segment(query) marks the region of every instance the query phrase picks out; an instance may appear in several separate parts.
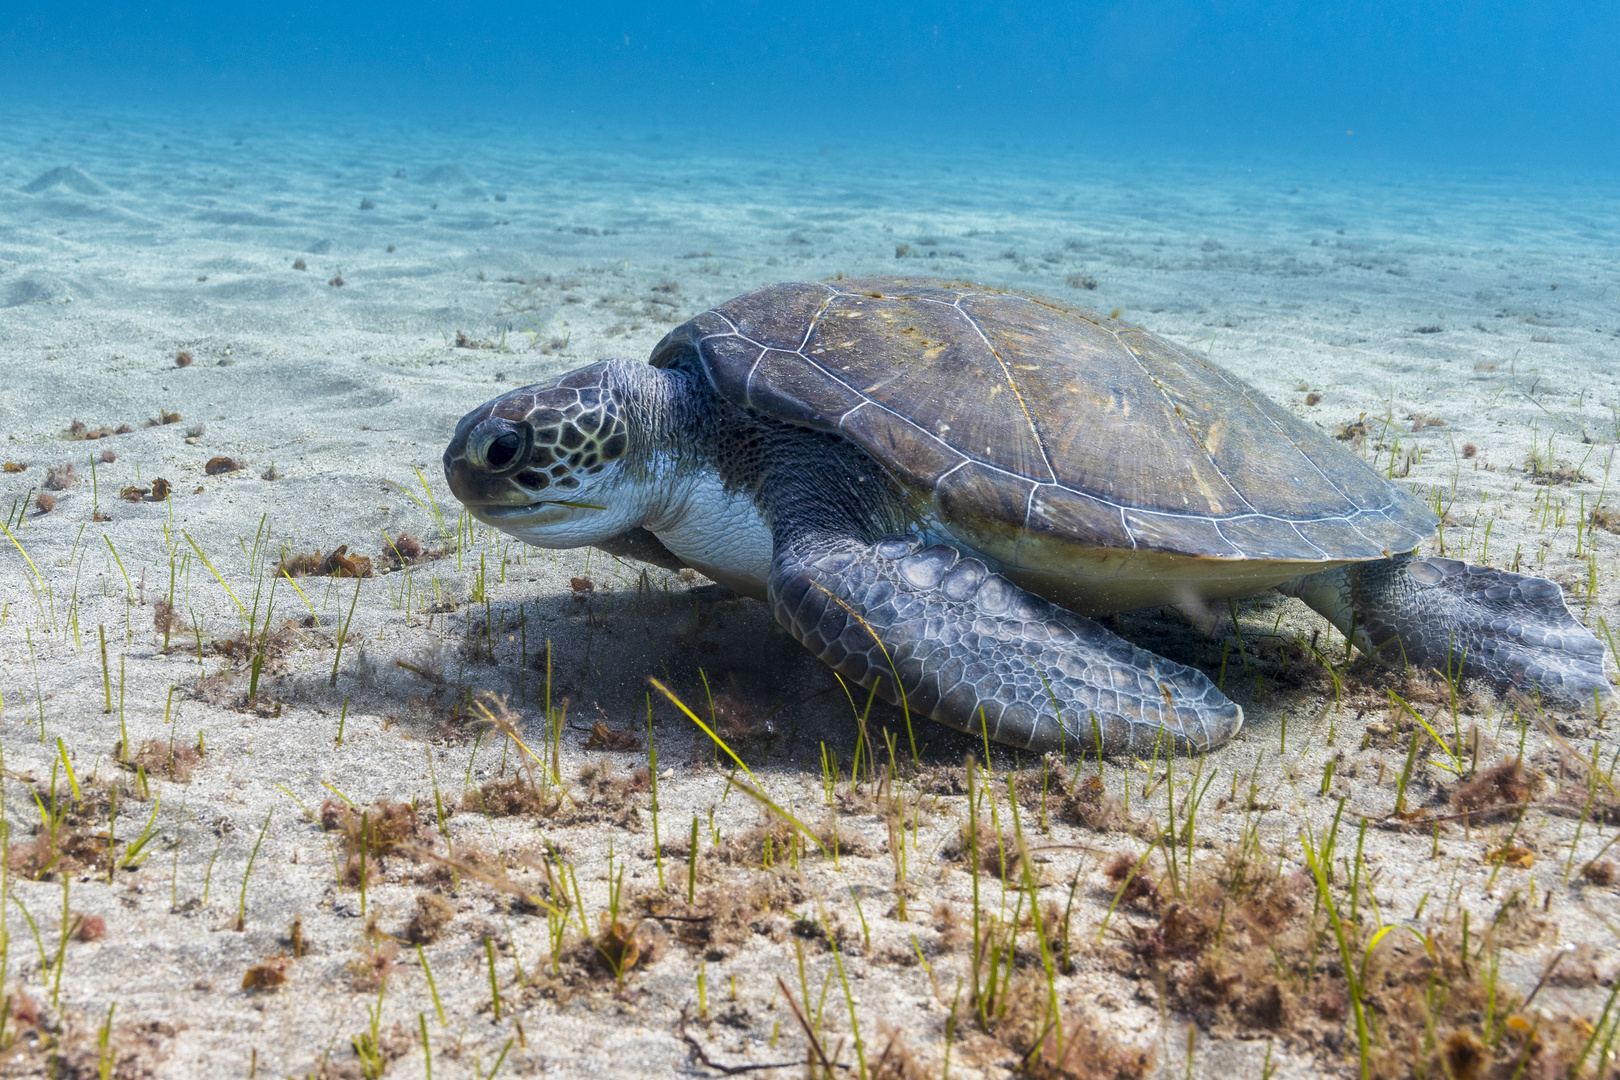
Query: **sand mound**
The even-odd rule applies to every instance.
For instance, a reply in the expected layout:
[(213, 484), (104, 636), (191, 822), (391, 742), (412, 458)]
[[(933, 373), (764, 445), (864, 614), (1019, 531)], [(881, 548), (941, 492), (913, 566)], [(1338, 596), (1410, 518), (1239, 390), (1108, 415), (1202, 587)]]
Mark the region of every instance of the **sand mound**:
[(416, 182), (425, 186), (448, 187), (477, 184), (476, 179), (459, 165), (441, 165), (428, 170)]
[(52, 274), (35, 272), (24, 274), (0, 286), (0, 307), (7, 308), (31, 304), (60, 302), (73, 298), (74, 292), (65, 281)]
[(465, 199), (482, 199), (488, 195), (484, 184), (459, 165), (440, 165), (426, 171), (416, 181), (419, 185), (441, 189), (441, 196), (453, 194)]
[(274, 227), (286, 224), (278, 218), (243, 210), (211, 210), (193, 214), (194, 219), (204, 223), (224, 225), (237, 225), (259, 227)]
[(45, 172), (23, 187), (22, 192), (35, 194), (57, 187), (63, 187), (79, 194), (88, 195), (106, 195), (109, 190), (106, 186), (97, 181), (76, 166), (71, 164), (56, 167)]

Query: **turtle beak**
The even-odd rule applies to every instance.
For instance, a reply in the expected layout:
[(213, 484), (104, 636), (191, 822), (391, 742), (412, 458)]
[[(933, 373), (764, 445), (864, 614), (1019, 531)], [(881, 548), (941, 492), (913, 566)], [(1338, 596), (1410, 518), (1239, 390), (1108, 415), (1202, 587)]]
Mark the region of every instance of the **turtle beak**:
[(511, 476), (527, 462), (533, 439), (532, 428), (522, 420), (499, 415), (502, 399), (497, 399), (463, 417), (443, 457), (446, 480), (454, 497), (475, 512), (485, 507), (511, 508), (532, 505), (534, 498), (512, 482)]

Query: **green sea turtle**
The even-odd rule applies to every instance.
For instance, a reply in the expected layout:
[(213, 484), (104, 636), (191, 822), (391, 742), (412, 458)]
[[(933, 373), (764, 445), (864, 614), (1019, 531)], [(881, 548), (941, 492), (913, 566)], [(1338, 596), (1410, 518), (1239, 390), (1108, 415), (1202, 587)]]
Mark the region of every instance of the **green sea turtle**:
[(1536, 578), (1414, 553), (1437, 524), (1429, 508), (1347, 450), (1204, 358), (1134, 326), (1040, 296), (937, 280), (873, 278), (761, 287), (671, 330), (646, 363), (612, 359), (500, 396), (463, 417), (443, 459), (450, 488), (475, 517), (525, 542), (550, 549), (588, 545), (672, 568), (690, 566), (734, 590), (770, 602), (777, 621), (833, 669), (897, 703), (949, 725), (1033, 750), (1101, 744), (1105, 752), (1142, 751), (1167, 736), (1181, 748), (1213, 748), (1240, 730), (1243, 714), (1204, 673), (1137, 648), (1088, 617), (1160, 605), (1195, 605), (1277, 589), (1312, 606), (1364, 650), (1424, 669), (1445, 665), (1572, 705), (1609, 693), (1599, 642), (1567, 612), (1558, 586)]

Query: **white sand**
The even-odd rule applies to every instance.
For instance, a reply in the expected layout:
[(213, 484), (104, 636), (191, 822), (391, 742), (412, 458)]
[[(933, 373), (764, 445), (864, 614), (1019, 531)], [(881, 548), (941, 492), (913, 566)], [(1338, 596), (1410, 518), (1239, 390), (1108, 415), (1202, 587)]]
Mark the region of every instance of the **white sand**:
[[(815, 813), (822, 737), (849, 763), (855, 733), (842, 692), (750, 603), (687, 598), (688, 583), (650, 571), (656, 601), (635, 603), (639, 567), (590, 556), (595, 597), (576, 605), (567, 580), (585, 573), (587, 553), (518, 552), (480, 529), (464, 556), (418, 568), (407, 612), (401, 574), (365, 581), (335, 689), (326, 684), (353, 583), (303, 582), (322, 629), (260, 688), (285, 708), (268, 719), (199, 698), (197, 658), (162, 653), (150, 606), (194, 540), (246, 608), (254, 603), (249, 555), (262, 519), (271, 550), (352, 547), (375, 558), (385, 533), (432, 534), (415, 468), (453, 519), (437, 462), (458, 417), (494, 394), (606, 356), (643, 356), (667, 329), (709, 305), (770, 280), (897, 272), (960, 276), (1077, 299), (1201, 349), (1317, 424), (1424, 413), (1446, 422), (1399, 438), (1428, 452), (1407, 480), (1427, 499), (1440, 486), (1468, 555), (1503, 566), (1520, 557), (1586, 598), (1574, 521), (1597, 504), (1620, 426), (1620, 207), (1612, 189), (1537, 175), (1467, 176), (1325, 162), (1163, 162), (1065, 150), (1049, 160), (989, 148), (959, 155), (849, 146), (688, 151), (676, 136), (512, 131), (484, 125), (384, 130), (363, 122), (201, 122), (146, 115), (10, 112), (0, 124), (0, 455), (30, 468), (0, 478), (0, 505), (45, 587), (8, 541), (0, 551), (0, 675), (7, 817), (18, 845), (38, 821), (25, 783), (49, 780), (60, 736), (81, 782), (114, 775), (120, 688), (130, 741), (206, 738), (209, 755), (189, 785), (163, 783), (157, 856), (115, 881), (73, 879), (72, 909), (106, 918), (105, 941), (67, 946), (59, 1012), (80, 1055), (115, 1001), (114, 1041), (164, 1076), (272, 1074), (347, 1063), (373, 998), (350, 987), (364, 925), (354, 890), (335, 891), (327, 845), (292, 800), (414, 798), (433, 805), (424, 746), (448, 795), (460, 795), (472, 741), (445, 741), (435, 723), (460, 686), (517, 692), (516, 643), (503, 643), (498, 668), (466, 660), (462, 642), (482, 604), (427, 618), (434, 597), (465, 602), (482, 562), (500, 630), (555, 645), (555, 693), (578, 723), (644, 724), (645, 677), (666, 674), (689, 701), (702, 700), (697, 667), (755, 711), (786, 702), (767, 783), (777, 798)], [(442, 1030), (413, 956), (388, 985), (383, 1028), (429, 1016), (437, 1076), (473, 1075), (524, 1025), (502, 1074), (667, 1076), (688, 1066), (674, 1020), (695, 997), (696, 958), (678, 945), (634, 975), (622, 1000), (599, 988), (565, 1003), (511, 986), (501, 1023), (491, 1020), (482, 933), (511, 939), (531, 975), (545, 955), (545, 918), (508, 913), (496, 893), (467, 885), (453, 929), (428, 951), (449, 1022)], [(1537, 868), (1503, 871), (1488, 898), (1480, 855), (1499, 833), (1445, 834), (1450, 860), (1430, 861), (1430, 838), (1368, 833), (1384, 915), (1408, 917), (1424, 893), (1447, 894), (1486, 919), (1510, 889), (1552, 891), (1553, 935), (1503, 961), (1506, 977), (1526, 991), (1562, 942), (1591, 941), (1612, 958), (1616, 892), (1562, 884), (1574, 822), (1536, 819)], [(1241, 698), (1250, 730), (1211, 764), (1246, 775), (1261, 748), (1266, 837), (1286, 842), (1305, 818), (1324, 827), (1336, 803), (1316, 796), (1329, 720), (1360, 779), (1338, 782), (1356, 810), (1387, 815), (1402, 752), (1379, 787), (1357, 749), (1368, 715), (1321, 715), (1321, 697)], [(856, 927), (848, 883), (864, 887), (874, 947), (847, 957), (867, 1046), (889, 1022), (937, 1069), (945, 1011), (921, 969), (881, 960), (907, 952), (916, 926), (885, 917), (893, 892), (881, 818), (849, 814), (878, 855), (808, 872), (804, 891)], [(711, 1009), (719, 1011), (737, 977), (736, 1023), (711, 1028), (710, 1053), (727, 1061), (803, 1060), (804, 1044), (770, 977), (796, 976), (791, 941), (762, 935), (706, 966)], [(456, 839), (531, 854), (554, 838), (574, 861), (591, 916), (605, 906), (608, 842), (637, 890), (654, 874), (645, 794), (638, 830), (456, 815)], [(676, 771), (664, 789), (663, 834), (681, 844), (695, 814), (736, 835), (757, 822), (757, 810), (732, 796), (683, 721), (660, 705), (659, 739)], [(1182, 1070), (1185, 1022), (1133, 997), (1134, 985), (1096, 963), (1061, 982), (1065, 996)], [(1131, 838), (1056, 826), (1045, 872), (1056, 900), (1083, 863), (1074, 933), (1089, 938), (1107, 907), (1094, 851), (1141, 850)], [(239, 631), (237, 605), (194, 555), (178, 583), (179, 607), (209, 634)], [(913, 911), (967, 895), (967, 875), (931, 855), (955, 827), (949, 814), (925, 825)], [(279, 992), (238, 991), (245, 969), (277, 952), (295, 913), (315, 945)], [(1618, 619), (1620, 537), (1598, 531), (1590, 624)], [(50, 1004), (33, 938), (13, 903), (7, 979)], [(412, 866), (396, 860), (367, 899), (396, 934), (413, 908)], [(13, 504), (67, 460), (82, 474), (50, 514), (18, 520)], [(1263, 1044), (1203, 1040), (1201, 1074), (1257, 1074)], [(17, 879), (12, 886), (53, 951), (63, 886)], [(1522, 473), (1532, 441), (1590, 479), (1544, 489)], [(1545, 1009), (1596, 1015), (1604, 990), (1552, 988), (1537, 999)], [(118, 490), (160, 475), (176, 487), (170, 504), (120, 502)], [(1010, 1058), (963, 1046), (951, 1075), (997, 1074)], [(247, 932), (231, 931), (249, 851), (273, 808), (247, 896)], [(924, 720), (930, 758), (949, 764), (969, 745)], [(1277, 1046), (1278, 1076), (1311, 1075), (1330, 1064)], [(65, 437), (72, 420), (137, 430), (90, 444)], [(599, 756), (571, 729), (563, 740), (564, 775)], [(95, 477), (107, 523), (93, 523), (89, 454), (116, 451)], [(115, 835), (138, 834), (152, 804), (121, 806)], [(97, 626), (107, 630), (114, 709), (105, 710)], [(1586, 826), (1575, 859), (1591, 859), (1614, 830)], [(218, 454), (245, 459), (246, 471), (205, 477), (203, 463)], [(946, 993), (967, 965), (961, 952), (934, 965)], [(1307, 634), (1326, 625), (1293, 604), (1281, 625)], [(1210, 835), (1236, 837), (1242, 815), (1209, 813)], [(1584, 756), (1613, 738), (1579, 726), (1570, 741)], [(1538, 499), (1550, 493), (1566, 524), (1541, 531)], [(492, 778), (502, 766), (487, 739), (471, 776)], [(849, 1030), (835, 978), (825, 1022)], [(282, 586), (275, 619), (309, 614)], [(216, 844), (208, 906), (170, 912), (200, 895)], [(1284, 711), (1295, 717), (1284, 766), (1276, 754)], [(442, 692), (394, 663), (443, 672)], [(417, 1046), (388, 1075), (422, 1075)], [(809, 949), (814, 989), (832, 958)], [(179, 424), (140, 428), (162, 409), (182, 414)], [(523, 677), (531, 721), (540, 672)], [(1249, 613), (1263, 631), (1284, 606)], [(622, 775), (637, 755), (608, 756)]]

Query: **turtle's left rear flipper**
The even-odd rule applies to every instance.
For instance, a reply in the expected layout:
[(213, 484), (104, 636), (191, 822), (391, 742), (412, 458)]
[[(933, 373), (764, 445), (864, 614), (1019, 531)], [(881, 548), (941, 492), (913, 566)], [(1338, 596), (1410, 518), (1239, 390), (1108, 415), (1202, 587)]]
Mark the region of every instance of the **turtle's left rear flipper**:
[(1301, 598), (1341, 630), (1354, 635), (1354, 645), (1391, 663), (1424, 670), (1457, 671), (1484, 677), (1501, 689), (1539, 690), (1543, 697), (1567, 706), (1592, 706), (1597, 694), (1607, 699), (1613, 692), (1604, 670), (1604, 646), (1566, 608), (1560, 586), (1548, 580), (1444, 558), (1423, 558), (1408, 554), (1374, 562), (1360, 563), (1299, 578), (1278, 587), (1280, 591)]

